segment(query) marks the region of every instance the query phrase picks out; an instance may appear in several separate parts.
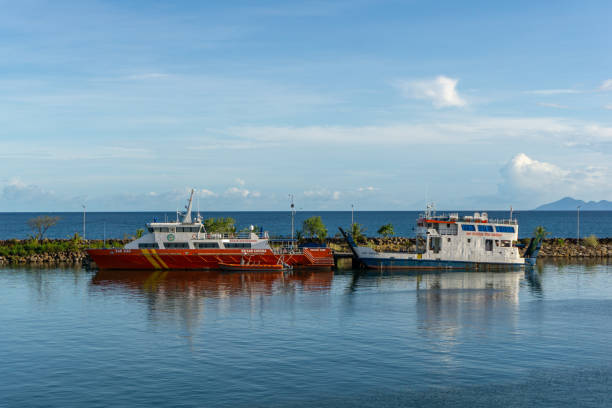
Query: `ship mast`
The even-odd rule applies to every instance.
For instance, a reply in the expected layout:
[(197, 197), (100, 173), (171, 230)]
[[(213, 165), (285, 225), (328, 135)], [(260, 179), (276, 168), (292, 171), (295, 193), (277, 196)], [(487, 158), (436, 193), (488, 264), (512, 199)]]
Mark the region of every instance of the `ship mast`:
[(194, 192), (196, 190), (192, 189), (191, 192), (188, 204), (186, 207), (186, 213), (182, 220), (182, 224), (187, 224), (192, 223), (191, 213), (192, 209), (192, 204)]

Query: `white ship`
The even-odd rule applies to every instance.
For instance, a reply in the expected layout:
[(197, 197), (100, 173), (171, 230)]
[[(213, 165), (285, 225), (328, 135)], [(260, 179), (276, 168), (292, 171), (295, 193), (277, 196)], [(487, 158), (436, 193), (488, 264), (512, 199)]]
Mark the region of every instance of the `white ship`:
[(518, 238), (518, 222), (511, 217), (507, 219), (490, 220), (486, 212), (460, 217), (458, 213), (436, 215), (432, 206), (428, 206), (426, 213), (421, 215), (417, 221), (417, 237), (415, 250), (400, 252), (378, 252), (368, 246), (358, 246), (350, 234), (341, 230), (355, 256), (365, 267), (375, 269), (507, 269), (523, 267), (526, 262), (533, 263), (538, 253), (541, 241), (533, 239), (525, 254), (525, 258), (521, 257), (517, 244)]

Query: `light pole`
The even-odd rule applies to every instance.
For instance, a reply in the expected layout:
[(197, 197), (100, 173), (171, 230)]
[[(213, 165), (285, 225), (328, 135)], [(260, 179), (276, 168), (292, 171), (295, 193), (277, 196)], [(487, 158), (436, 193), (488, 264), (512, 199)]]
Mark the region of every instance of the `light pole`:
[(294, 198), (293, 193), (289, 195), (291, 201), (290, 205), (291, 211), (291, 236), (292, 248), (294, 245), (294, 228), (295, 230), (294, 223), (295, 213)]
[(577, 243), (579, 246), (580, 238), (580, 209), (581, 205), (577, 206)]
[(353, 226), (354, 222), (354, 204), (351, 204), (351, 209), (352, 207), (351, 214), (351, 227)]
[(86, 240), (86, 205), (84, 204), (82, 204), (83, 210), (83, 240)]

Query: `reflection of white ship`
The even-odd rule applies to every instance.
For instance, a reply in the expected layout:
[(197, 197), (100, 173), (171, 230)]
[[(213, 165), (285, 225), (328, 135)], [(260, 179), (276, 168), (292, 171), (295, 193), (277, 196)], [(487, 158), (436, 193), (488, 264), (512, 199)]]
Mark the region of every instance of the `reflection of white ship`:
[(487, 299), (497, 298), (514, 303), (518, 303), (518, 299), (520, 283), (525, 274), (520, 271), (502, 273), (498, 272), (479, 273), (471, 272), (456, 272), (437, 274), (425, 274), (417, 276), (417, 288), (419, 295), (424, 295), (428, 291), (436, 292), (443, 291), (443, 296), (452, 296), (456, 295), (461, 297), (474, 299), (479, 298)]
[(419, 329), (423, 330), (426, 335), (442, 340), (438, 343), (439, 351), (445, 354), (454, 347), (461, 332), (466, 330), (472, 333), (476, 331), (482, 335), (493, 330), (500, 324), (506, 327), (515, 327), (517, 323), (517, 313), (519, 298), (520, 283), (524, 276), (524, 272), (520, 271), (510, 272), (467, 272), (463, 273), (453, 272), (438, 274), (425, 274), (417, 277), (417, 290), (416, 309)]

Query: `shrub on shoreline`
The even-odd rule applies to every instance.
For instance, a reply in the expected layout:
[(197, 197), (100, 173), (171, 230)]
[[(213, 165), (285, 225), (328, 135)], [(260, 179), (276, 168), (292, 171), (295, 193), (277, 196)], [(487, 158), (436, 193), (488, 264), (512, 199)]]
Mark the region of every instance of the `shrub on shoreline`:
[(585, 238), (584, 239), (584, 244), (585, 246), (594, 248), (599, 246), (599, 242), (596, 236), (595, 235), (591, 235)]

